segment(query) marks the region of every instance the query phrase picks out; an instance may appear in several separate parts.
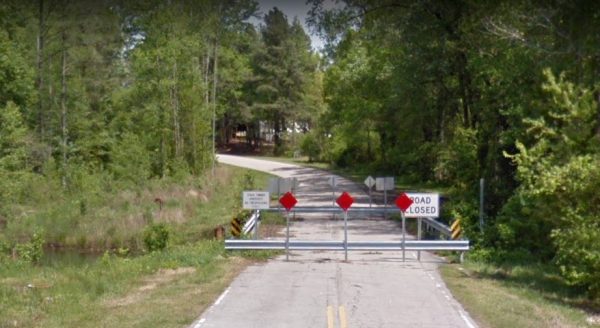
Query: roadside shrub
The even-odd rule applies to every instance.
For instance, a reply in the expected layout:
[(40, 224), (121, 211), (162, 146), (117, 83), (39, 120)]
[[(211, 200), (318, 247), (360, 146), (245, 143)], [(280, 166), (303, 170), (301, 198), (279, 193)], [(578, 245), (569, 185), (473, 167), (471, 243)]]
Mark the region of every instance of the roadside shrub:
[(12, 249), (9, 243), (1, 236), (0, 237), (0, 263), (4, 262), (5, 260), (9, 258), (9, 255)]
[(160, 251), (164, 250), (168, 246), (170, 235), (169, 231), (165, 223), (160, 223), (158, 224), (152, 224), (146, 227), (144, 231), (144, 235), (143, 239), (145, 247), (149, 252)]
[(587, 289), (588, 294), (591, 298), (600, 299), (600, 225), (598, 225), (599, 218), (583, 218), (573, 219), (574, 224), (568, 229), (558, 229), (553, 232), (553, 237), (557, 246), (556, 262), (558, 263), (562, 274), (571, 285), (581, 286)]
[(43, 250), (44, 240), (41, 233), (37, 232), (33, 234), (33, 235), (30, 241), (26, 243), (21, 243), (16, 245), (16, 252), (20, 259), (26, 262), (35, 263), (39, 262), (43, 256)]
[(318, 160), (321, 152), (320, 146), (313, 132), (310, 132), (303, 135), (300, 146), (301, 151), (304, 155), (308, 156), (308, 161), (311, 162)]
[(600, 294), (600, 168), (600, 143), (595, 131), (597, 114), (597, 105), (593, 91), (565, 81), (563, 74), (558, 79), (547, 69), (547, 82), (542, 87), (550, 96), (546, 105), (547, 110), (540, 117), (527, 119), (529, 138), (534, 141), (532, 145), (516, 142), (517, 154), (505, 154), (517, 167), (517, 179), (521, 184), (504, 207), (498, 219), (500, 246), (508, 250), (524, 247), (531, 253), (554, 259), (569, 284), (587, 289), (589, 296), (597, 298)]
[(255, 179), (251, 172), (245, 172), (242, 178), (242, 186), (243, 190), (254, 190), (256, 187)]

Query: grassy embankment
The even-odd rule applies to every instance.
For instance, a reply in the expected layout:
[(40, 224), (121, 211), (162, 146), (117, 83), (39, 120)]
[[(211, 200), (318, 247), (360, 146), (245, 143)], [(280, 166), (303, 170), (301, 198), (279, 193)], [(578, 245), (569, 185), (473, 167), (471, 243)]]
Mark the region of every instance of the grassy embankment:
[[(582, 292), (568, 285), (552, 265), (537, 263), (507, 263), (500, 265), (481, 263), (470, 260), (467, 253), (467, 261), (463, 264), (450, 263), (441, 267), (440, 272), (449, 289), (477, 322), (482, 327), (600, 327), (600, 304), (585, 298)], [(271, 159), (328, 170), (347, 177), (361, 184), (366, 176), (377, 174), (370, 172), (368, 168), (342, 169), (333, 168), (324, 163), (307, 163), (306, 158), (272, 158)], [(396, 184), (399, 190), (440, 190), (432, 185), (420, 186), (404, 184)], [(407, 220), (408, 230), (416, 231), (415, 221)]]
[(596, 327), (600, 326), (599, 305), (585, 298), (584, 293), (566, 285), (564, 281), (555, 268), (549, 265), (532, 263), (526, 265), (508, 264), (500, 266), (467, 261), (463, 265), (455, 264), (449, 264), (441, 267), (441, 274), (448, 287), (456, 298), (482, 327)]
[[(22, 220), (22, 226), (14, 222), (2, 233), (28, 230), (30, 222), (50, 213), (57, 226), (53, 226), (37, 221), (42, 228), (46, 241), (66, 247), (78, 247), (82, 250), (112, 249), (94, 260), (75, 262), (30, 263), (4, 255), (0, 257), (0, 327), (180, 327), (191, 323), (222, 291), (242, 268), (249, 264), (267, 257), (273, 253), (235, 254), (224, 252), (222, 242), (213, 240), (212, 231), (218, 225), (228, 223), (240, 201), (240, 193), (253, 179), (256, 186), (264, 186), (267, 176), (263, 174), (222, 166), (217, 172), (217, 179), (209, 184), (207, 179), (187, 179), (177, 182), (157, 181), (134, 191), (105, 192), (95, 195), (64, 195), (62, 205), (74, 204), (75, 210), (80, 207), (76, 200), (94, 198), (86, 204), (86, 211), (77, 215), (63, 209), (64, 216), (59, 215), (61, 210), (44, 203), (30, 209), (32, 215)], [(165, 251), (148, 253), (137, 247), (141, 244), (143, 228), (149, 222), (166, 222), (170, 232), (170, 245)], [(163, 201), (162, 211), (153, 199), (160, 197)]]

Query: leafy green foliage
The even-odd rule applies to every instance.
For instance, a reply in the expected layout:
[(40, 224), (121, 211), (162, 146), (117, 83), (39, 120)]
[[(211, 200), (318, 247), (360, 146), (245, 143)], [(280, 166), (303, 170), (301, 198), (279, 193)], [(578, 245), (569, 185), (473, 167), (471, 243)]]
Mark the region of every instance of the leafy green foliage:
[(137, 135), (130, 133), (125, 133), (119, 142), (115, 146), (111, 154), (111, 170), (117, 180), (125, 180), (140, 185), (151, 176), (151, 165), (150, 154), (145, 148), (145, 146)]
[(15, 250), (20, 259), (26, 262), (33, 263), (37, 263), (42, 259), (44, 252), (43, 245), (44, 247), (44, 240), (42, 234), (39, 232), (35, 232), (32, 237), (31, 240), (25, 243), (19, 243), (15, 246)]
[(18, 106), (25, 106), (29, 105), (32, 99), (33, 85), (32, 73), (25, 59), (19, 51), (18, 43), (10, 39), (8, 34), (4, 28), (0, 30), (0, 107), (5, 106), (9, 101), (14, 103)]
[[(600, 169), (598, 165), (600, 158), (598, 151), (600, 144), (593, 128), (597, 114), (595, 103), (589, 90), (579, 88), (562, 77), (556, 79), (550, 71), (546, 71), (548, 82), (543, 86), (551, 97), (547, 114), (541, 117), (528, 120), (530, 127), (528, 132), (536, 141), (530, 148), (518, 142), (519, 154), (510, 156), (518, 166), (517, 175), (521, 183), (515, 195), (504, 209), (498, 229), (500, 239), (504, 248), (513, 248), (517, 245), (549, 257), (556, 255), (556, 261), (567, 279), (574, 284), (586, 286), (590, 291), (591, 295), (598, 296), (600, 291), (597, 273), (599, 245), (597, 241), (597, 229), (600, 225)], [(519, 236), (529, 235), (528, 242), (523, 242)], [(554, 249), (547, 246), (553, 245)]]
[[(448, 192), (443, 211), (444, 221), (461, 216), (465, 233), (481, 250), (481, 258), (508, 261), (554, 260), (571, 283), (589, 288), (591, 295), (597, 295), (597, 243), (593, 242), (599, 216), (597, 179), (600, 148), (600, 101), (597, 52), (600, 48), (591, 42), (599, 33), (599, 5), (578, 6), (565, 2), (544, 3), (523, 1), (495, 4), (480, 2), (452, 2), (344, 1), (345, 6), (328, 9), (321, 0), (312, 2), (310, 22), (329, 42), (327, 46), (328, 64), (324, 80), (325, 99), (328, 107), (318, 124), (332, 139), (326, 151), (339, 166), (372, 165), (374, 170), (400, 176), (400, 180), (421, 185), (431, 183), (442, 185)], [(478, 227), (478, 180), (485, 178), (485, 230)]]
[(300, 143), (300, 148), (303, 154), (309, 157), (308, 158), (309, 162), (312, 162), (320, 158), (321, 152), (321, 148), (318, 142), (314, 132), (311, 132), (304, 134)]
[(167, 248), (169, 243), (169, 239), (170, 233), (167, 226), (163, 223), (156, 224), (149, 224), (144, 231), (144, 235), (143, 239), (146, 249), (150, 252), (161, 251)]

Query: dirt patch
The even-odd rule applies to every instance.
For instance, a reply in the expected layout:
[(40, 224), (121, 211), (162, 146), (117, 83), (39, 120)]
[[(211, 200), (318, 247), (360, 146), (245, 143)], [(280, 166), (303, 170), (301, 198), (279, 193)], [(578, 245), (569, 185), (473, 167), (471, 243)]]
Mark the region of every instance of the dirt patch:
[(161, 285), (173, 280), (179, 276), (193, 273), (197, 270), (192, 267), (181, 267), (183, 268), (171, 269), (160, 269), (157, 273), (150, 277), (144, 279), (144, 284), (123, 297), (109, 300), (105, 304), (110, 307), (118, 307), (125, 306), (137, 303), (141, 301), (146, 297), (148, 292), (153, 290)]
[(280, 237), (286, 236), (285, 235), (283, 229), (286, 227), (281, 225), (261, 224), (259, 228), (259, 234), (261, 238)]
[(176, 208), (172, 209), (164, 210), (158, 213), (157, 217), (157, 221), (161, 222), (178, 223), (182, 223), (186, 222), (186, 217), (184, 214), (183, 210), (179, 208)]
[(593, 315), (588, 317), (586, 320), (587, 323), (591, 325), (598, 326), (600, 326), (600, 314), (596, 314), (598, 315)]

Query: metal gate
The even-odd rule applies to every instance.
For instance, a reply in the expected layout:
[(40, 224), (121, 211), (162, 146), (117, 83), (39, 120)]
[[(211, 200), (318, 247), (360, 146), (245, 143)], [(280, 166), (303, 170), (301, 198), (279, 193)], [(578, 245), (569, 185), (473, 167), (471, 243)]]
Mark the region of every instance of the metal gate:
[[(452, 232), (448, 226), (432, 218), (418, 218), (418, 227), (417, 240), (406, 240), (405, 226), (403, 224), (402, 241), (358, 241), (336, 240), (329, 241), (307, 240), (289, 240), (289, 219), (285, 240), (260, 240), (258, 234), (258, 228), (260, 224), (260, 211), (255, 211), (242, 229), (245, 234), (253, 235), (255, 239), (231, 239), (225, 240), (225, 249), (230, 250), (285, 250), (287, 256), (290, 250), (301, 251), (323, 250), (328, 251), (345, 251), (347, 256), (347, 251), (403, 251), (403, 262), (405, 258), (405, 251), (418, 251), (418, 259), (420, 259), (420, 251), (458, 251), (462, 253), (470, 250), (469, 240), (421, 240), (422, 234), (422, 226), (424, 222), (428, 229), (434, 229), (447, 238), (451, 238)], [(263, 210), (290, 214), (301, 213), (344, 213), (339, 207), (295, 207), (290, 212), (280, 209)], [(389, 207), (352, 207), (347, 213), (369, 214), (400, 213), (399, 208)]]

